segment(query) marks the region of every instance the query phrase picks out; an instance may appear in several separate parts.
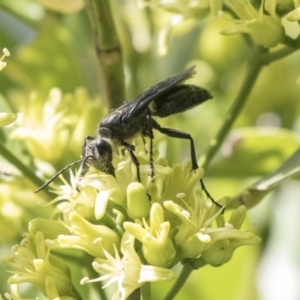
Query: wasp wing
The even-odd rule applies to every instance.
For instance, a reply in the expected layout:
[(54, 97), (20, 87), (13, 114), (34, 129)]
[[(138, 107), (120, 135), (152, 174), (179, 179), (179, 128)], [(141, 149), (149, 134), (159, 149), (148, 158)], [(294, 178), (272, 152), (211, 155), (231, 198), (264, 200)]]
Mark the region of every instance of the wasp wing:
[(212, 98), (208, 91), (196, 86), (181, 84), (186, 80), (192, 77), (195, 73), (195, 65), (182, 73), (169, 78), (151, 87), (131, 102), (127, 102), (111, 112), (106, 117), (102, 119), (100, 126), (112, 128), (113, 125), (125, 124), (127, 123), (134, 124), (133, 120), (139, 119), (144, 117), (150, 109), (152, 115), (161, 117), (165, 117), (173, 114), (187, 110), (203, 102), (208, 99)]
[(164, 117), (181, 112), (183, 112), (196, 106), (212, 98), (211, 94), (206, 90), (200, 87), (193, 85), (188, 85), (184, 84), (171, 87), (168, 91), (168, 93), (164, 93), (154, 98), (150, 106), (151, 113), (153, 116)]
[[(148, 105), (155, 99), (159, 97), (162, 101), (168, 93), (171, 88), (175, 86), (192, 77), (195, 73), (195, 65), (182, 73), (169, 78), (164, 80), (157, 84), (151, 87), (131, 102), (127, 103), (120, 107), (120, 109), (123, 108), (123, 118), (131, 118), (141, 114), (142, 111), (148, 109)], [(126, 110), (125, 107), (123, 107), (126, 106)]]

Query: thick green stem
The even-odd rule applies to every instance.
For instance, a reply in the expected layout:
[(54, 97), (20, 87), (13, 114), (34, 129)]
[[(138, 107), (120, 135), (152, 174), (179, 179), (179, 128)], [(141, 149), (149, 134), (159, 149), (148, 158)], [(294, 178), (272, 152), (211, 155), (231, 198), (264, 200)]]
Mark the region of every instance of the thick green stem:
[(200, 165), (206, 169), (219, 149), (227, 135), (233, 124), (239, 115), (248, 97), (263, 66), (262, 62), (261, 57), (265, 52), (266, 50), (259, 46), (255, 46), (251, 55), (248, 62), (248, 67), (245, 79), (239, 91), (235, 100), (230, 108), (228, 113), (226, 114), (226, 118), (222, 126), (214, 139), (210, 143), (210, 147), (206, 155), (201, 158)]
[(125, 95), (123, 63), (121, 50), (110, 7), (110, 2), (106, 0), (87, 0), (89, 10), (89, 14), (95, 42), (96, 52), (102, 74), (103, 84), (108, 107), (109, 110), (119, 106), (125, 101)]
[(184, 285), (191, 273), (194, 269), (192, 265), (190, 264), (184, 264), (184, 265), (180, 273), (172, 287), (164, 298), (164, 300), (170, 300), (175, 298), (175, 297)]
[(174, 299), (189, 277), (193, 270), (198, 269), (207, 265), (207, 263), (200, 257), (199, 259), (195, 260), (187, 259), (183, 261), (184, 264), (179, 275), (176, 280), (172, 287), (164, 298), (164, 300), (169, 300)]

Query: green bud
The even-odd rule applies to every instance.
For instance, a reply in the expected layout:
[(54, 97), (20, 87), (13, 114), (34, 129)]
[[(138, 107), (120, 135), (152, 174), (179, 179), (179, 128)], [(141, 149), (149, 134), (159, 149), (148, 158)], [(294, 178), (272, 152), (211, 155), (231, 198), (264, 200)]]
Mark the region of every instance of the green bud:
[(237, 229), (234, 229), (229, 226), (222, 228), (209, 228), (205, 231), (211, 236), (211, 243), (209, 247), (203, 252), (202, 257), (210, 264), (214, 266), (219, 266), (229, 261), (233, 254), (234, 250), (241, 246), (249, 245), (253, 245), (259, 243), (261, 239), (248, 232), (244, 232)]
[(226, 240), (221, 240), (216, 242), (212, 245), (210, 246), (208, 250), (204, 251), (202, 255), (203, 259), (209, 264), (216, 267), (224, 264), (230, 260), (234, 252), (234, 248), (231, 247), (229, 240), (225, 239)]
[(137, 219), (148, 218), (148, 217), (150, 213), (150, 202), (147, 196), (146, 190), (142, 184), (138, 182), (133, 182), (131, 183), (130, 183), (127, 189), (127, 210), (128, 216), (132, 219)]
[(199, 257), (206, 248), (207, 248), (211, 241), (210, 235), (200, 232), (191, 236), (185, 243), (181, 243), (180, 247), (181, 253), (185, 256), (183, 257), (191, 258), (195, 258)]

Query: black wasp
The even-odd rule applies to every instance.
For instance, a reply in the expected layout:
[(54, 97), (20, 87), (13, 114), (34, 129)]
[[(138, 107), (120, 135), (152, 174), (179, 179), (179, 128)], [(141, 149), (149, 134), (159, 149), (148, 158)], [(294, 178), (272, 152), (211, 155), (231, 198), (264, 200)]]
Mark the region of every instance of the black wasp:
[[(213, 97), (206, 89), (193, 85), (184, 84), (184, 81), (190, 78), (196, 73), (194, 66), (182, 73), (169, 78), (151, 87), (131, 102), (126, 102), (118, 108), (112, 111), (105, 117), (101, 121), (94, 137), (89, 136), (85, 138), (82, 148), (82, 152), (81, 159), (67, 166), (60, 171), (36, 191), (37, 192), (44, 188), (65, 170), (75, 164), (81, 162), (81, 175), (83, 175), (88, 171), (88, 166), (92, 166), (99, 170), (109, 174), (114, 175), (114, 167), (112, 163), (113, 157), (113, 149), (119, 146), (123, 146), (129, 153), (137, 171), (137, 180), (141, 182), (139, 167), (139, 162), (134, 152), (135, 147), (126, 141), (139, 134), (150, 139), (150, 165), (151, 171), (150, 176), (154, 177), (153, 154), (153, 141), (154, 137), (153, 130), (157, 130), (163, 134), (171, 137), (190, 140), (192, 169), (196, 170), (198, 167), (195, 150), (194, 142), (190, 134), (169, 128), (162, 127), (151, 117), (155, 116), (163, 118), (176, 113), (183, 112), (196, 106)], [(207, 196), (214, 202), (215, 202), (206, 189), (201, 179), (201, 185)]]

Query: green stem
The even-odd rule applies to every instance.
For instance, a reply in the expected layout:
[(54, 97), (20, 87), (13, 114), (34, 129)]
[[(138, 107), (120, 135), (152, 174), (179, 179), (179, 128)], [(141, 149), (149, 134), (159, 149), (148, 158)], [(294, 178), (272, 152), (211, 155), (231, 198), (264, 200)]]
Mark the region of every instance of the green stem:
[[(20, 170), (22, 174), (36, 186), (38, 187), (43, 185), (44, 181), (37, 177), (33, 171), (15, 156), (0, 142), (0, 152), (3, 157), (18, 169)], [(44, 189), (44, 193), (49, 194), (47, 195), (51, 197), (51, 193), (45, 190)]]
[(140, 300), (141, 298), (141, 289), (139, 288), (137, 289), (136, 289), (129, 295), (127, 299), (130, 300)]
[(266, 50), (259, 46), (255, 46), (253, 50), (252, 54), (249, 58), (248, 63), (248, 67), (245, 79), (239, 91), (235, 100), (230, 108), (228, 113), (226, 114), (226, 118), (222, 126), (214, 139), (210, 142), (210, 147), (206, 155), (204, 155), (201, 159), (200, 165), (206, 169), (215, 155), (216, 154), (227, 135), (233, 124), (239, 115), (248, 97), (263, 66), (261, 58), (262, 55)]
[(151, 284), (148, 282), (146, 282), (141, 288), (141, 300), (150, 300), (151, 298)]
[(269, 64), (274, 61), (285, 57), (291, 54), (297, 50), (297, 48), (295, 48), (285, 47), (281, 49), (272, 53), (266, 53), (266, 54), (262, 56), (262, 62), (265, 64)]
[(292, 38), (286, 36), (283, 42), (283, 44), (286, 46), (274, 52), (267, 52), (263, 54), (261, 59), (264, 64), (269, 64), (274, 61), (285, 57), (293, 53), (298, 50), (299, 50), (300, 46), (300, 34), (296, 39), (292, 39)]
[[(82, 259), (82, 264), (83, 262), (84, 269), (87, 273), (89, 278), (96, 278), (100, 275), (93, 269), (92, 264), (93, 259), (91, 256), (87, 255), (85, 255)], [(107, 300), (108, 300), (108, 298), (103, 287), (103, 286), (102, 282), (97, 282), (97, 286), (90, 287), (98, 294), (99, 297), (96, 299)], [(78, 264), (78, 261), (77, 262)]]
[(87, 0), (91, 24), (94, 35), (96, 53), (102, 74), (106, 97), (108, 108), (110, 110), (119, 107), (124, 102), (125, 98), (123, 63), (121, 50), (110, 7), (110, 1), (104, 0)]
[(262, 57), (262, 61), (264, 64), (268, 64), (272, 63), (272, 62), (283, 58), (293, 53), (298, 50), (300, 45), (299, 46), (293, 47), (285, 47), (281, 49), (271, 53), (265, 53)]
[(175, 297), (184, 285), (191, 273), (194, 269), (192, 265), (190, 264), (184, 264), (184, 265), (180, 273), (172, 287), (164, 298), (164, 300), (170, 300), (175, 298)]

